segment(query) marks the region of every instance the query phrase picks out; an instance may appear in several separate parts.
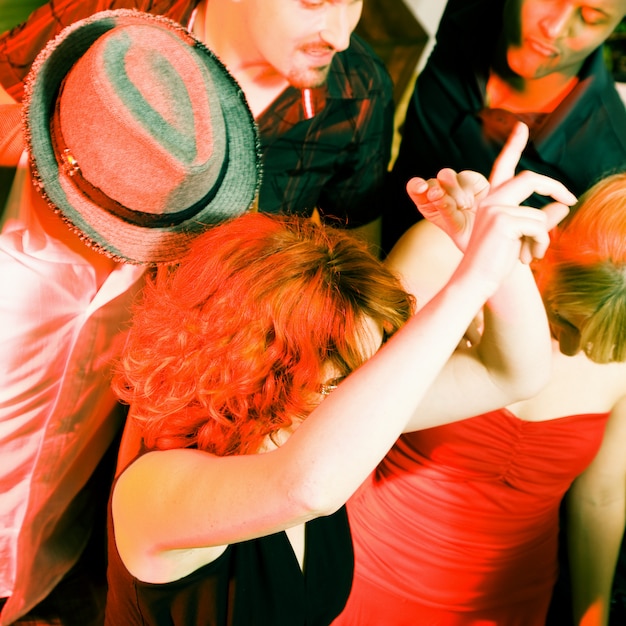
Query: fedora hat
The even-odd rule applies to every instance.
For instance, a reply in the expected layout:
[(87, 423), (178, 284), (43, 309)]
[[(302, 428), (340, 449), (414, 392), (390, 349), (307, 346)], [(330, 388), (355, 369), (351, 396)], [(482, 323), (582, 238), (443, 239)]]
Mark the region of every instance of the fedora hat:
[(34, 181), (47, 201), (88, 244), (118, 260), (143, 264), (174, 262), (185, 253), (192, 239), (212, 225), (244, 213), (251, 207), (260, 182), (259, 142), (255, 123), (241, 89), (217, 57), (180, 25), (164, 17), (123, 9), (101, 12), (65, 28), (38, 56), (28, 76), (23, 111), (26, 142), (29, 150)]

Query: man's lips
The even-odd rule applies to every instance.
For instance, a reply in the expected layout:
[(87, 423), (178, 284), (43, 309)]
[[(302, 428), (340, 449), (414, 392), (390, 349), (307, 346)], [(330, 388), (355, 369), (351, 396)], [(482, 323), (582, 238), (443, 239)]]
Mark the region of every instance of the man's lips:
[(551, 44), (538, 39), (532, 38), (526, 38), (526, 42), (528, 47), (537, 53), (543, 56), (550, 57), (558, 56), (560, 52), (558, 48)]
[(301, 51), (321, 65), (325, 65), (330, 64), (335, 54), (335, 50), (331, 47), (327, 46), (312, 45), (301, 48)]

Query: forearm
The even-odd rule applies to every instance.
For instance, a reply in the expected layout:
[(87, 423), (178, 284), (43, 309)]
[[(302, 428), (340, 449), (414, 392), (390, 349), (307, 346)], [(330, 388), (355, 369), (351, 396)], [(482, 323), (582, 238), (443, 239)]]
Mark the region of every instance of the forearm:
[[(320, 510), (332, 509), (346, 501), (393, 445), (454, 350), (469, 324), (487, 296), (478, 278), (460, 267), (446, 289), (438, 294), (390, 340), (378, 353), (352, 374), (307, 418), (281, 450), (299, 458), (297, 465), (304, 475), (294, 477), (293, 483), (305, 485), (304, 491), (322, 498), (322, 503), (310, 505)], [(426, 417), (417, 427), (430, 426)]]
[(607, 502), (599, 501), (597, 497), (586, 493), (583, 485), (574, 484), (568, 500), (568, 543), (570, 562), (574, 623), (578, 626), (604, 626), (608, 624), (612, 583), (624, 529), (625, 518), (624, 511), (624, 498), (613, 499)]
[(504, 394), (504, 404), (508, 404), (534, 395), (546, 384), (550, 375), (551, 361), (551, 346), (550, 333), (544, 306), (538, 291), (530, 267), (519, 262), (511, 275), (488, 302), (484, 309), (484, 330), (482, 338), (477, 347), (482, 362), (488, 370), (495, 385), (501, 388)]
[(344, 504), (393, 445), (425, 391), (453, 351), (467, 324), (486, 298), (479, 280), (468, 272), (455, 277), (451, 285), (413, 318), (368, 361), (345, 380), (297, 427), (292, 435), (277, 449), (261, 454), (216, 457), (193, 450), (171, 450), (143, 455), (122, 473), (116, 485), (114, 508), (116, 524), (131, 529), (123, 535), (132, 545), (131, 550), (144, 554), (158, 545), (161, 552), (191, 546), (216, 546), (270, 534), (334, 511)]
[[(486, 313), (484, 337), (469, 350), (457, 350), (446, 369), (445, 374), (437, 379), (420, 405), (407, 430), (422, 429), (426, 419), (430, 427), (465, 418), (508, 405), (524, 396), (531, 395), (548, 380), (551, 357), (549, 332), (544, 308), (529, 268), (520, 263), (482, 310)], [(422, 222), (410, 230), (398, 243), (385, 262), (400, 274), (407, 288), (415, 295), (418, 305), (422, 305), (453, 273), (462, 255), (444, 233), (428, 222)]]

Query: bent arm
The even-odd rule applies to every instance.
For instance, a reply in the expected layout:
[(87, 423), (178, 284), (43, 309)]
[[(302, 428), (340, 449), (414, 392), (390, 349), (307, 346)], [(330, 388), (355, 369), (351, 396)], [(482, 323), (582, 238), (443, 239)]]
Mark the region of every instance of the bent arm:
[[(151, 558), (162, 566), (170, 560), (191, 558), (199, 567), (204, 561), (195, 559), (199, 549), (206, 563), (218, 556), (221, 546), (269, 534), (333, 512), (342, 506), (385, 455), (412, 418), (415, 428), (421, 423), (414, 418), (419, 405), (458, 344), (469, 324), (517, 264), (524, 238), (547, 241), (546, 222), (542, 214), (534, 209), (486, 204), (479, 209), (465, 253), (446, 285), (371, 358), (345, 379), (339, 387), (319, 405), (282, 446), (273, 452), (218, 458), (194, 450), (175, 450), (145, 454), (120, 475), (112, 497), (116, 539), (122, 553), (134, 555), (152, 572)], [(440, 384), (438, 388), (442, 403), (451, 390)], [(420, 418), (422, 427), (428, 427), (427, 414)], [(474, 384), (474, 393), (481, 395), (481, 389)]]
[[(544, 308), (529, 267), (518, 262), (513, 271), (484, 307), (484, 328), (480, 341), (468, 349), (457, 350), (427, 393), (407, 427), (407, 431), (448, 423), (499, 408), (537, 393), (548, 380), (551, 365), (550, 336)], [(414, 226), (400, 240), (385, 262), (401, 276), (406, 288), (416, 297), (419, 306), (428, 301), (451, 276), (462, 256), (450, 238), (432, 223), (424, 221)]]
[(626, 498), (626, 456), (624, 452), (626, 445), (626, 397), (622, 397), (612, 410), (600, 450), (587, 470), (576, 479), (568, 495), (568, 542), (571, 572), (574, 623), (580, 626), (604, 626), (608, 624), (612, 583), (624, 530)]
[(175, 450), (154, 452), (144, 455), (128, 467), (117, 480), (113, 496), (113, 513), (116, 541), (128, 567), (137, 576), (143, 571), (153, 576), (157, 567), (168, 567), (168, 562), (200, 548), (208, 550), (201, 557), (209, 562), (218, 556), (220, 546), (274, 533), (336, 510), (343, 505), (390, 449), (461, 338), (465, 329), (493, 289), (493, 283), (468, 263), (461, 263), (446, 289), (438, 294), (368, 361), (350, 376), (317, 407), (281, 448), (263, 454), (217, 457), (195, 450)]
[[(495, 409), (534, 395), (549, 379), (551, 358), (549, 330), (544, 308), (529, 268), (516, 260), (516, 266), (484, 308), (484, 330), (480, 339), (471, 350), (458, 350), (429, 392), (407, 427), (407, 431), (446, 423)], [(563, 185), (552, 179), (527, 171), (513, 176), (528, 137), (528, 126), (518, 123), (494, 165), (489, 182), (478, 173), (468, 171), (457, 173), (445, 168), (432, 180), (413, 179), (407, 187), (407, 191), (426, 218), (447, 234), (439, 232), (430, 224), (419, 225), (406, 234), (391, 253), (388, 262), (404, 279), (408, 289), (425, 302), (454, 270), (461, 257), (456, 249), (466, 250), (469, 235), (474, 235), (481, 207), (500, 203), (515, 215), (522, 209), (516, 206), (529, 197), (530, 188), (555, 200), (533, 216), (543, 221), (546, 229), (552, 228), (568, 213), (568, 207), (577, 200)], [(519, 259), (525, 263), (542, 257), (549, 242), (547, 238), (524, 238)], [(497, 264), (502, 261), (494, 255), (489, 262)]]

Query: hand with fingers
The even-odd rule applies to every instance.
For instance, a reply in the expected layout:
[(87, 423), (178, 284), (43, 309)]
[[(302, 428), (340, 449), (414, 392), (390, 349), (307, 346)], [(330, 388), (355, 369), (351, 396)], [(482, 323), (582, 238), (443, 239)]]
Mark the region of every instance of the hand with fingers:
[[(504, 213), (511, 219), (518, 220), (520, 244), (519, 257), (522, 262), (528, 263), (534, 258), (542, 258), (549, 242), (547, 232), (563, 219), (577, 199), (559, 181), (527, 170), (515, 176), (515, 170), (528, 139), (528, 127), (522, 123), (517, 123), (502, 151), (496, 160), (489, 180), (477, 172), (471, 171), (456, 172), (447, 168), (440, 171), (437, 178), (426, 180), (419, 178), (412, 178), (407, 185), (407, 191), (424, 217), (446, 232), (462, 251), (466, 250), (473, 232), (479, 227), (479, 221), (491, 222), (497, 214)], [(539, 210), (519, 205), (534, 193), (552, 197), (556, 201)], [(533, 225), (529, 232), (524, 232), (529, 225)]]

